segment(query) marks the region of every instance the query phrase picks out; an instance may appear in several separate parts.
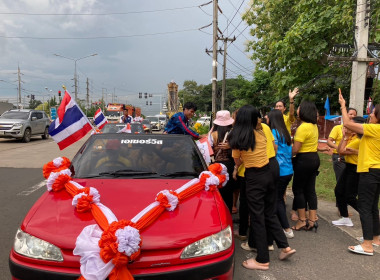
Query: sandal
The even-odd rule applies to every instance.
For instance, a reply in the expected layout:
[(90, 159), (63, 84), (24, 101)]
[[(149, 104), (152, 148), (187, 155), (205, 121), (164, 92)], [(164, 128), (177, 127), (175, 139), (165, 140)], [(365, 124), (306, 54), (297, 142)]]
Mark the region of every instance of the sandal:
[[(308, 224), (307, 220), (303, 220), (299, 219), (298, 220), (297, 224), (290, 229), (297, 231), (304, 230), (308, 230), (309, 225)], [(297, 228), (297, 226), (298, 222), (304, 223), (306, 224), (302, 226)]]
[(252, 258), (243, 262), (242, 264), (245, 268), (253, 270), (268, 270), (269, 268), (269, 263), (265, 264), (259, 263), (253, 259)]
[(369, 252), (365, 251), (361, 245), (355, 245), (357, 246), (352, 246), (348, 247), (348, 250), (354, 253), (366, 255), (373, 256), (373, 252)]

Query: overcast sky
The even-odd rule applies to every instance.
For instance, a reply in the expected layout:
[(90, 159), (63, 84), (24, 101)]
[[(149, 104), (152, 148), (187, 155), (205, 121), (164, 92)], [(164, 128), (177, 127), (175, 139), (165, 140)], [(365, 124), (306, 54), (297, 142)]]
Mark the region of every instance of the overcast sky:
[[(116, 101), (142, 107), (143, 113), (159, 112), (160, 98), (163, 103), (167, 94), (167, 84), (174, 79), (181, 89), (185, 80), (194, 80), (199, 84), (210, 84), (212, 74), (212, 58), (206, 54), (205, 49), (212, 47), (212, 25), (199, 31), (198, 29), (212, 23), (212, 3), (201, 8), (197, 7), (210, 1), (188, 0), (116, 0), (112, 1), (98, 0), (0, 0), (0, 81), (0, 100), (16, 101), (17, 93), (17, 67), (20, 67), (22, 83), (22, 98), (33, 94), (40, 100), (59, 91), (63, 83), (74, 96), (74, 60), (77, 59), (77, 72), (79, 80), (78, 98), (85, 99), (86, 92), (86, 78), (90, 83), (90, 100), (95, 101), (101, 99), (103, 90), (106, 101)], [(237, 40), (228, 46), (227, 77), (232, 78), (240, 74), (251, 80), (254, 65), (245, 51), (245, 43), (252, 38), (245, 22), (241, 20), (241, 15), (249, 9), (250, 0), (219, 0), (219, 6), (223, 13), (219, 13), (219, 29), (228, 37), (237, 36)], [(145, 99), (138, 99), (138, 92), (153, 93), (152, 106), (145, 106)], [(222, 79), (222, 68), (223, 56), (219, 55), (218, 81)], [(53, 55), (62, 55), (72, 60)], [(98, 55), (81, 59), (92, 54)], [(223, 48), (223, 43), (219, 41), (219, 46)]]

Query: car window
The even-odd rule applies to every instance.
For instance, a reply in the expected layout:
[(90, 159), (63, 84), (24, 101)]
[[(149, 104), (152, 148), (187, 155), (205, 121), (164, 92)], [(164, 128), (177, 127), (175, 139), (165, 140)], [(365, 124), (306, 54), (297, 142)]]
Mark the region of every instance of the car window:
[(29, 116), (29, 112), (11, 111), (10, 111), (3, 113), (0, 117), (2, 119), (20, 119), (27, 120)]
[(116, 133), (120, 130), (125, 127), (125, 124), (111, 123), (106, 124), (103, 128), (101, 129), (102, 133)]
[(190, 136), (178, 135), (114, 134), (97, 134), (91, 136), (80, 153), (75, 156), (72, 162), (72, 168), (73, 176), (77, 178), (99, 177), (112, 178), (116, 177), (159, 178), (193, 178), (198, 177), (200, 173), (206, 169), (206, 165), (196, 145)]
[(37, 112), (32, 112), (31, 117), (31, 118), (36, 117), (37, 119)]
[(36, 112), (37, 119), (42, 119), (43, 117), (43, 113), (41, 112)]

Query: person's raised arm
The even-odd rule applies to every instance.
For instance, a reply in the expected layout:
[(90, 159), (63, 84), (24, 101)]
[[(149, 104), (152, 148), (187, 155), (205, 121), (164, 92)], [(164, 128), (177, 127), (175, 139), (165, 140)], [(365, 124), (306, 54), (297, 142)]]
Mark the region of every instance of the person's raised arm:
[(355, 122), (349, 119), (349, 118), (346, 107), (346, 102), (341, 93), (339, 93), (339, 102), (341, 106), (342, 116), (342, 118), (344, 126), (348, 128), (354, 132), (359, 134), (363, 134), (363, 125)]
[(293, 91), (289, 90), (289, 103), (290, 101), (289, 108), (289, 120), (292, 122), (294, 122), (295, 118), (294, 115), (295, 109), (294, 104), (294, 100), (295, 96), (299, 93), (299, 89), (297, 88), (296, 87)]

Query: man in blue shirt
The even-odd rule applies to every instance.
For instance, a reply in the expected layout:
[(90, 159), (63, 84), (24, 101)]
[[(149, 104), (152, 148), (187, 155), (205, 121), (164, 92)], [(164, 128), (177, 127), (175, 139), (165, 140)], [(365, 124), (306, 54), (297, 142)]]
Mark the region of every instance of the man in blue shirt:
[(123, 117), (122, 115), (119, 122), (122, 123), (131, 123), (132, 121), (132, 117), (128, 115), (128, 110), (124, 109), (123, 113)]
[(197, 108), (195, 104), (191, 102), (186, 102), (188, 103), (185, 103), (183, 108), (183, 112), (179, 112), (175, 114), (171, 117), (164, 130), (164, 133), (171, 134), (184, 134), (191, 135), (193, 138), (198, 139), (200, 138), (199, 134), (189, 128), (189, 120), (193, 117), (195, 112)]

